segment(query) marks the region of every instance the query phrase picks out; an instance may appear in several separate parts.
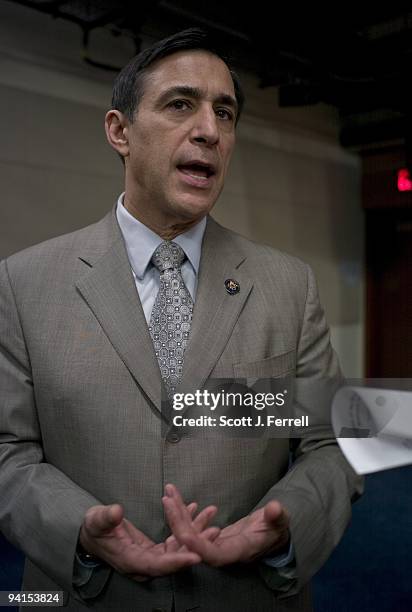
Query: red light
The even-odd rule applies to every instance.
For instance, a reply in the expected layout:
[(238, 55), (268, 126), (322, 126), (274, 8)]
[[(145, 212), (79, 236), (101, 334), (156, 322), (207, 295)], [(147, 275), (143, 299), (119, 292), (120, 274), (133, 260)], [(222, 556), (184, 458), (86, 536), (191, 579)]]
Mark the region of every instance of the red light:
[(403, 192), (408, 191), (412, 191), (412, 181), (409, 170), (405, 168), (398, 170), (397, 181), (397, 183), (398, 191)]

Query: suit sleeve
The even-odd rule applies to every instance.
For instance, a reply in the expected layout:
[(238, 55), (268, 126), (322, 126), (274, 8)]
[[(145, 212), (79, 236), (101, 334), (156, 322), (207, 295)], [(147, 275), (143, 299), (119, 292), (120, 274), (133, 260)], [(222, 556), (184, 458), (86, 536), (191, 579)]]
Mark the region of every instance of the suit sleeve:
[(30, 362), (7, 268), (7, 264), (4, 260), (0, 265), (0, 528), (8, 540), (24, 552), (27, 557), (56, 583), (76, 597), (77, 593), (72, 586), (74, 557), (80, 528), (86, 509), (100, 502), (78, 486), (63, 473), (47, 462), (43, 454), (41, 429), (38, 419)]
[[(308, 267), (306, 301), (297, 350), (296, 397), (300, 412), (309, 414), (309, 418), (314, 424), (303, 437), (294, 441), (294, 461), (289, 471), (267, 494), (259, 503), (260, 508), (272, 499), (279, 500), (290, 513), (290, 531), (295, 553), (297, 579), (290, 581), (290, 587), (282, 597), (293, 595), (320, 569), (340, 540), (351, 517), (351, 503), (360, 496), (363, 490), (363, 478), (356, 475), (342, 454), (337, 443), (330, 425), (330, 403), (335, 389), (343, 383), (336, 355), (331, 347), (328, 327), (319, 301), (317, 288), (313, 273)], [(279, 582), (275, 572), (262, 564), (259, 569), (269, 587), (276, 589)]]

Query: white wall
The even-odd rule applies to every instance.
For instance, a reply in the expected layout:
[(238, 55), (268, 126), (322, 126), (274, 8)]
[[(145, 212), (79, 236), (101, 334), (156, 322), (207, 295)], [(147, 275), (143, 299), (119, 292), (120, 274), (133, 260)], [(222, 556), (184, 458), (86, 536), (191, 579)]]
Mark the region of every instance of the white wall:
[[(112, 75), (84, 65), (80, 59), (80, 30), (73, 24), (55, 20), (24, 7), (4, 3), (0, 7), (0, 109), (2, 120), (2, 145), (0, 151), (0, 178), (2, 186), (0, 257), (52, 236), (66, 232), (96, 220), (107, 211), (122, 188), (122, 166), (105, 141), (103, 126), (104, 111), (109, 107)], [(322, 105), (304, 109), (279, 109), (274, 89), (260, 91), (253, 76), (244, 75), (244, 81), (248, 102), (238, 130), (238, 143), (227, 184), (216, 208), (215, 218), (243, 234), (294, 254), (309, 262), (317, 274), (321, 296), (331, 327), (333, 340), (347, 376), (361, 376), (363, 357), (363, 221), (360, 202), (360, 164), (356, 157), (343, 151), (337, 143), (338, 126), (335, 110)], [(103, 31), (95, 37), (95, 51), (102, 60), (122, 66), (131, 54), (130, 42), (111, 38)]]

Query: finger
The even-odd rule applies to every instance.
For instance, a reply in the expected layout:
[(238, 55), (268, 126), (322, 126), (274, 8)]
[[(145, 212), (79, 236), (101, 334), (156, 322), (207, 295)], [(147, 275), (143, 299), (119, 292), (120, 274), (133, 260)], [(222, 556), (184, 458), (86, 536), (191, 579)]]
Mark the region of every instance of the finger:
[(175, 552), (179, 551), (182, 552), (187, 551), (187, 550), (186, 546), (182, 546), (176, 539), (174, 535), (170, 535), (165, 542), (165, 548), (166, 552)]
[[(187, 513), (177, 494), (168, 495), (162, 498), (165, 511), (166, 518), (172, 531), (180, 545), (197, 554), (204, 560), (214, 565), (218, 563), (221, 556), (212, 541), (201, 537)], [(214, 507), (208, 507), (207, 511), (201, 521), (206, 520), (209, 515), (214, 515), (217, 509)], [(210, 533), (217, 537), (216, 531)]]
[(210, 522), (216, 515), (218, 510), (216, 506), (208, 506), (202, 510), (196, 517), (193, 521), (194, 529), (199, 533), (203, 531), (207, 527)]
[(122, 525), (126, 533), (129, 537), (131, 542), (140, 546), (144, 547), (148, 547), (153, 545), (153, 541), (149, 538), (141, 531), (136, 528), (129, 520), (123, 518)]
[(167, 484), (165, 487), (165, 495), (164, 500), (169, 500), (166, 502), (168, 508), (173, 510), (173, 515), (177, 521), (177, 519), (186, 524), (187, 526), (192, 525), (192, 517), (183, 501), (181, 494), (175, 486), (171, 484)]
[[(210, 527), (205, 529), (204, 526), (206, 526), (204, 522), (199, 522), (195, 527), (196, 530), (202, 538), (206, 539), (212, 543), (220, 534), (222, 530), (218, 527)], [(174, 535), (170, 535), (165, 541), (166, 551), (169, 552), (181, 551), (188, 550), (186, 546), (180, 544)], [(209, 514), (212, 516), (216, 513), (214, 512)], [(209, 513), (205, 513), (205, 517), (207, 517)]]
[[(165, 496), (172, 500), (174, 503), (174, 509), (176, 516), (179, 514), (181, 519), (187, 521), (187, 510), (191, 505), (186, 507), (179, 491), (175, 485), (171, 484), (167, 484), (165, 487)], [(193, 525), (196, 532), (199, 532), (206, 528), (206, 527), (218, 511), (216, 506), (211, 505), (203, 509), (193, 521)]]
[(210, 542), (214, 542), (216, 539), (221, 533), (221, 529), (217, 527), (210, 527), (201, 532), (200, 537), (209, 541)]
[(139, 570), (143, 575), (152, 576), (158, 576), (168, 574), (193, 565), (197, 564), (201, 562), (200, 556), (192, 552), (178, 552), (170, 553), (166, 552), (159, 555), (153, 554), (149, 551), (148, 553), (141, 556), (140, 561), (143, 568)]
[[(166, 539), (164, 543), (165, 543), (166, 551), (169, 552), (174, 552), (180, 549), (181, 547), (180, 543), (176, 540), (175, 536), (172, 534)], [(196, 502), (193, 502), (187, 505), (187, 509), (191, 517), (192, 519), (197, 509), (198, 505)]]
[(86, 513), (83, 525), (90, 536), (97, 537), (104, 535), (111, 531), (123, 521), (123, 508), (118, 504), (112, 504), (114, 505), (102, 506), (95, 506), (89, 509)]
[(187, 550), (198, 555), (205, 562), (211, 565), (218, 565), (221, 556), (221, 552), (214, 542), (218, 539), (219, 532), (218, 528), (210, 528), (210, 532), (208, 529), (200, 534), (195, 534), (183, 531), (179, 534), (178, 538), (182, 545), (182, 547), (178, 550)]
[(180, 544), (177, 540), (175, 536), (173, 534), (167, 538), (164, 543), (166, 552), (176, 552), (180, 549), (182, 548)]
[[(168, 504), (168, 508), (173, 510), (173, 514), (175, 521), (178, 520), (184, 523), (188, 526), (192, 524), (192, 518), (184, 503), (184, 502), (180, 493), (175, 485), (167, 484), (165, 487), (165, 499), (169, 500)], [(165, 507), (164, 501), (162, 499), (164, 507)], [(167, 513), (166, 516), (167, 519)]]
[(178, 492), (177, 487), (174, 485), (170, 483), (167, 483), (165, 486), (165, 495), (169, 497), (174, 497), (175, 493)]
[[(196, 554), (205, 562), (213, 566), (220, 566), (237, 560), (238, 556), (237, 551), (233, 551), (228, 543), (223, 548), (214, 543), (218, 538), (220, 532), (220, 528), (210, 528), (201, 533), (197, 533), (192, 525), (188, 525), (182, 520), (174, 499), (168, 498), (163, 498), (167, 519), (172, 530), (177, 540), (183, 546), (178, 550), (188, 550)], [(204, 537), (205, 533), (209, 535), (209, 539)], [(235, 547), (239, 548), (235, 543)]]
[(199, 505), (195, 502), (193, 502), (187, 505), (187, 509), (192, 518), (195, 514), (197, 510), (198, 506)]
[[(182, 512), (182, 507), (175, 498), (167, 497), (163, 497), (162, 500), (167, 521), (176, 539), (181, 546), (186, 545), (189, 540), (190, 542), (192, 535), (196, 541), (198, 538), (198, 534), (195, 529), (192, 521), (185, 516)], [(192, 548), (191, 550), (196, 550)]]
[(189, 534), (197, 534), (190, 516), (174, 498), (167, 497), (163, 497), (162, 501), (164, 508), (166, 519), (169, 526), (179, 545), (184, 545), (186, 542), (182, 539)]
[[(175, 552), (178, 550), (181, 552), (188, 550), (186, 546), (179, 543), (176, 538), (172, 535), (165, 541), (166, 551), (169, 552)], [(210, 542), (214, 542), (221, 533), (221, 529), (218, 527), (210, 527), (199, 533), (200, 537), (209, 541)]]
[(190, 516), (193, 520), (193, 524), (197, 531), (202, 531), (217, 513), (217, 506), (208, 506), (199, 513), (196, 518), (193, 518), (198, 506), (197, 502), (193, 502), (185, 506), (184, 502), (178, 489), (173, 485), (167, 484), (165, 488), (166, 496), (174, 500), (176, 504), (175, 509), (181, 512), (184, 517), (186, 509)]
[(176, 536), (176, 528), (180, 528), (185, 527), (186, 529), (193, 530), (193, 525), (191, 517), (184, 507), (180, 504), (173, 498), (163, 496), (162, 501), (165, 513), (166, 519), (171, 529), (174, 536)]
[(277, 501), (271, 501), (266, 504), (264, 508), (264, 519), (270, 524), (278, 529), (284, 529), (288, 528), (289, 524), (289, 516), (287, 511), (281, 503)]
[(170, 540), (168, 537), (169, 542), (165, 541), (165, 551), (169, 553), (170, 552), (181, 552), (188, 551), (187, 547), (186, 546), (182, 546), (174, 536), (170, 536)]
[(166, 484), (165, 487), (165, 496), (170, 498), (174, 500), (181, 508), (181, 509), (185, 508), (186, 509), (183, 499), (179, 491), (175, 485), (171, 484)]

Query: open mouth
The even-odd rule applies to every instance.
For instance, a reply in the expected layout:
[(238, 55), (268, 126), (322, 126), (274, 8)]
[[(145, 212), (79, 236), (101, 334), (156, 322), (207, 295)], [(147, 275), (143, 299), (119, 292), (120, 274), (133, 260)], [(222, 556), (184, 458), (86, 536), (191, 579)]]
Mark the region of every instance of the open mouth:
[(177, 166), (178, 170), (184, 174), (196, 180), (206, 181), (215, 174), (215, 170), (211, 164), (197, 162), (182, 164)]

